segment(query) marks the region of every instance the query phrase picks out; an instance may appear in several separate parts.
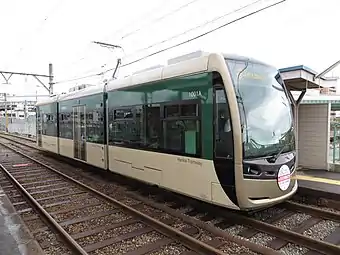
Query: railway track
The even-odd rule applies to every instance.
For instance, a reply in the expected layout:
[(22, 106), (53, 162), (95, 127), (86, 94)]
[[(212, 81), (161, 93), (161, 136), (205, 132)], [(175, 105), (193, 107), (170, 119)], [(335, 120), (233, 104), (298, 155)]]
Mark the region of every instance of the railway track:
[[(115, 199), (88, 186), (13, 148), (13, 144), (0, 142), (6, 148), (1, 150), (1, 163), (0, 167), (13, 185), (9, 184), (4, 186), (5, 178), (0, 179), (0, 183), (5, 191), (10, 193), (14, 191), (14, 186), (22, 193), (29, 202), (21, 201), (13, 204), (22, 213), (34, 211), (38, 213), (50, 227), (57, 231), (58, 236), (62, 237), (68, 244), (72, 251), (82, 254), (92, 253), (97, 254), (118, 254), (117, 244), (126, 240), (150, 239), (151, 242), (125, 254), (163, 254), (168, 254), (157, 250), (165, 246), (181, 251), (175, 254), (228, 254), (223, 252), (225, 245), (229, 249), (233, 246), (246, 254), (252, 254), (248, 247), (262, 254), (277, 254), (275, 251), (234, 238), (228, 238), (226, 234), (215, 229), (209, 232), (209, 236), (192, 222), (183, 222), (183, 217), (170, 216), (137, 200), (132, 200), (125, 197), (115, 197)], [(96, 227), (99, 218), (118, 214), (122, 222), (116, 222), (112, 219), (106, 219), (106, 224)], [(39, 219), (31, 215), (25, 215), (24, 222)], [(47, 227), (39, 227), (35, 232), (45, 231)], [(109, 238), (107, 233), (117, 235)], [(135, 225), (132, 230), (127, 226)], [(126, 231), (122, 236), (117, 234)], [(53, 249), (58, 251), (63, 248)]]
[[(119, 250), (119, 243), (132, 239), (136, 240), (141, 239), (149, 239), (154, 241), (140, 246), (135, 250), (131, 250), (130, 254), (143, 254), (154, 251), (165, 245), (179, 243), (196, 254), (224, 254), (223, 252), (207, 244), (196, 239), (200, 231), (194, 227), (183, 228), (182, 232), (170, 226), (177, 223), (170, 219), (163, 219), (157, 220), (138, 210), (140, 203), (129, 206), (73, 179), (54, 169), (45, 165), (38, 161), (18, 153), (8, 147), (2, 150), (0, 167), (12, 184), (3, 187), (5, 191), (14, 191), (14, 186), (27, 200), (18, 202), (13, 206), (20, 206), (22, 212), (36, 211), (52, 229), (56, 230), (58, 235), (64, 239), (72, 251), (77, 254), (86, 254), (98, 251), (97, 255), (115, 253)], [(113, 237), (103, 240), (97, 236), (88, 243), (87, 238), (104, 231), (109, 232)], [(111, 216), (105, 220), (109, 225), (95, 227), (90, 222), (106, 216)], [(82, 232), (74, 231), (83, 223)], [(115, 222), (116, 215), (125, 220)], [(31, 220), (36, 220), (36, 217), (31, 217)], [(44, 231), (45, 227), (39, 230)]]
[(316, 207), (320, 207), (326, 210), (336, 211), (340, 212), (340, 195), (334, 193), (324, 192), (324, 194), (321, 194), (317, 192), (312, 190), (308, 191), (304, 190), (306, 191), (300, 192), (294, 196), (292, 200), (301, 203)]
[[(216, 217), (217, 215), (223, 218), (223, 222), (237, 227), (242, 226), (236, 234), (248, 239), (256, 239), (260, 237), (266, 240), (266, 246), (275, 250), (279, 250), (292, 244), (299, 245), (303, 254), (340, 254), (340, 247), (338, 246), (340, 239), (339, 225), (340, 219), (340, 214), (322, 210), (304, 205), (288, 201), (282, 204), (257, 213), (246, 215), (242, 214), (214, 208), (205, 209)], [(321, 223), (325, 224), (331, 230), (331, 234), (326, 232), (326, 239), (322, 240), (317, 240), (313, 235), (317, 228), (314, 231), (313, 228)], [(198, 204), (195, 208), (199, 208)]]
[(6, 136), (18, 139), (22, 139), (28, 142), (36, 143), (36, 138), (34, 137), (26, 136), (17, 134), (7, 133), (6, 133), (2, 131), (0, 131), (0, 135)]
[[(124, 190), (124, 194), (138, 201), (142, 201), (160, 210), (165, 211), (177, 216), (186, 218), (186, 222), (212, 233), (216, 236), (224, 237), (231, 242), (234, 238), (239, 244), (238, 236), (254, 244), (265, 245), (267, 254), (275, 254), (275, 250), (287, 254), (340, 254), (340, 249), (337, 245), (340, 237), (339, 224), (340, 215), (338, 211), (329, 211), (289, 201), (278, 206), (259, 212), (247, 215), (215, 207), (175, 195), (164, 192), (151, 188), (147, 188), (137, 185), (137, 189), (128, 191)], [(107, 182), (103, 186), (108, 192), (112, 192), (112, 183), (108, 184), (110, 181), (91, 176), (86, 173), (77, 177), (97, 181), (97, 185), (103, 182)], [(319, 225), (323, 225), (329, 228), (322, 231), (322, 227), (318, 228)], [(251, 250), (263, 253), (259, 250), (254, 246)], [(117, 186), (117, 182), (113, 181), (115, 186)], [(169, 203), (163, 204), (167, 199)], [(323, 235), (320, 236), (320, 228), (321, 230)], [(190, 203), (191, 209), (187, 208)], [(291, 220), (296, 217), (298, 220)], [(152, 199), (146, 198), (148, 195)], [(162, 202), (157, 204), (157, 200)], [(19, 148), (21, 145), (16, 144)], [(217, 229), (222, 230), (221, 233)]]

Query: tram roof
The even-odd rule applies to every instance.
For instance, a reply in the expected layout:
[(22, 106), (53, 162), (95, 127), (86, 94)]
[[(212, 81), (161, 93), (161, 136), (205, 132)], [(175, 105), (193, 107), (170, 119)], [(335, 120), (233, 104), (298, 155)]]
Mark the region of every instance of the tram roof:
[(97, 84), (99, 85), (87, 87), (83, 89), (57, 95), (54, 95), (50, 97), (37, 102), (36, 105), (37, 106), (45, 105), (57, 102), (63, 101), (80, 98), (86, 96), (93, 95), (104, 92), (105, 85), (103, 84)]
[(260, 64), (268, 66), (273, 66), (265, 62), (258, 60), (258, 59), (245, 56), (241, 55), (226, 53), (222, 53), (222, 54), (225, 59), (236, 60), (244, 61), (248, 61), (252, 63)]
[(224, 59), (228, 59), (245, 61), (249, 61), (253, 63), (257, 63), (269, 66), (272, 66), (268, 64), (263, 62), (256, 59), (245, 56), (233, 54), (197, 51), (190, 53), (170, 59), (169, 58), (167, 65), (163, 66), (159, 65), (152, 67), (136, 72), (129, 76), (115, 80), (111, 80), (108, 84), (107, 91), (111, 91), (115, 89), (123, 88), (145, 83), (168, 79), (174, 77), (182, 77), (189, 74), (195, 74), (201, 73), (208, 70), (209, 66), (209, 59), (214, 55), (220, 55)]
[(59, 95), (54, 95), (48, 98), (44, 98), (43, 100), (37, 102), (36, 105), (37, 106), (45, 105), (57, 102), (59, 97), (61, 96)]
[[(229, 59), (247, 61), (272, 66), (256, 59), (245, 56), (234, 54), (197, 51), (170, 59), (169, 58), (167, 65), (160, 65), (152, 67), (136, 72), (129, 76), (122, 78), (111, 80), (108, 82), (107, 91), (156, 81), (168, 79), (174, 77), (182, 77), (189, 74), (200, 73), (208, 71), (209, 65), (209, 58), (213, 55), (219, 55), (225, 59)], [(288, 89), (291, 90), (300, 91), (306, 89), (325, 87), (335, 87), (337, 80), (333, 78), (328, 78), (322, 77), (316, 78), (317, 72), (303, 65), (301, 65), (278, 69)], [(41, 101), (36, 104), (41, 105), (52, 103), (58, 101), (62, 101), (79, 98), (90, 95), (96, 94), (105, 91), (105, 84), (98, 84), (100, 85), (88, 87), (84, 89), (75, 91), (65, 94), (57, 95)]]
[(58, 97), (58, 101), (64, 101), (68, 100), (75, 99), (91, 95), (93, 95), (104, 92), (105, 85), (102, 83), (95, 86), (86, 87), (86, 88), (80, 90), (76, 90), (68, 93), (66, 94), (61, 94), (59, 98)]

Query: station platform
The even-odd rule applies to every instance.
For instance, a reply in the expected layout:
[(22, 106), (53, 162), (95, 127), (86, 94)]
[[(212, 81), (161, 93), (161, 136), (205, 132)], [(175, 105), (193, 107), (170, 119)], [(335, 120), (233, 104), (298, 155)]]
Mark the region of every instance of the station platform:
[(330, 199), (337, 201), (340, 201), (340, 172), (332, 172), (325, 170), (302, 169), (298, 170), (296, 178), (297, 178), (299, 187), (298, 189), (298, 193), (302, 194), (322, 197)]
[(40, 247), (36, 241), (31, 235), (25, 224), (22, 221), (20, 217), (16, 212), (10, 201), (7, 196), (3, 191), (0, 185), (0, 255), (37, 255), (44, 254)]

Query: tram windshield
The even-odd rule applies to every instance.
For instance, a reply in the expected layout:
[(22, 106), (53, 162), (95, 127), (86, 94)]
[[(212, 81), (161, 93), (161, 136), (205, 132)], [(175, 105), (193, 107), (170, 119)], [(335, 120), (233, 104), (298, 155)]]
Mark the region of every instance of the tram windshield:
[(255, 158), (259, 157), (272, 156), (278, 153), (291, 151), (295, 149), (293, 118), (290, 102), (283, 87), (282, 81), (278, 72), (275, 68), (259, 63), (228, 59), (227, 62), (232, 78), (239, 108), (243, 138), (244, 152), (244, 158)]

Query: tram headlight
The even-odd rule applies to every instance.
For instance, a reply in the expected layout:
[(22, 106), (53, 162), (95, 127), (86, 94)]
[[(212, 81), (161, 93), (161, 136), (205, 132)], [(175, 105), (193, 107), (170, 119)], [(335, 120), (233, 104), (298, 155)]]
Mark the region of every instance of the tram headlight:
[(248, 175), (260, 175), (261, 173), (261, 172), (256, 165), (252, 165), (244, 163), (243, 166), (243, 174)]

